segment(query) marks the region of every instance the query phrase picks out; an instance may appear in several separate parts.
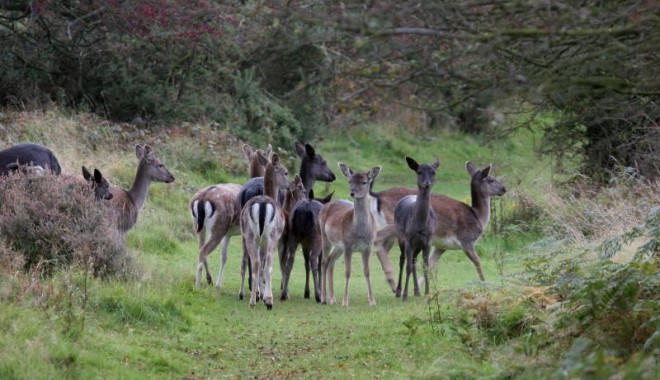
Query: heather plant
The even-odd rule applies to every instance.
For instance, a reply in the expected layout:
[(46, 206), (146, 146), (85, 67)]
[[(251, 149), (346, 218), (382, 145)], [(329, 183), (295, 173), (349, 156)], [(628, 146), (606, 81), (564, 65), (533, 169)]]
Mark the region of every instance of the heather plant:
[(68, 184), (49, 174), (38, 177), (15, 174), (3, 178), (0, 182), (0, 265), (15, 270), (20, 269), (36, 272), (43, 275), (50, 275), (59, 268), (77, 266), (97, 276), (104, 276), (125, 274), (131, 261), (123, 244), (107, 220), (105, 206), (95, 200), (91, 189), (75, 184)]

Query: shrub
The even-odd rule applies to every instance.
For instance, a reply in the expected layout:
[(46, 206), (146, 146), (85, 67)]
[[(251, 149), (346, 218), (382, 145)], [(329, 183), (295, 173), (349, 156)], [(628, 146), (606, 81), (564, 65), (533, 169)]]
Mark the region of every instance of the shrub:
[(91, 271), (94, 275), (101, 276), (124, 274), (130, 260), (122, 241), (106, 217), (105, 205), (96, 201), (90, 189), (57, 176), (48, 174), (40, 177), (33, 177), (17, 174), (0, 179), (0, 266), (12, 269), (36, 270), (39, 274), (50, 275), (55, 269), (78, 266)]

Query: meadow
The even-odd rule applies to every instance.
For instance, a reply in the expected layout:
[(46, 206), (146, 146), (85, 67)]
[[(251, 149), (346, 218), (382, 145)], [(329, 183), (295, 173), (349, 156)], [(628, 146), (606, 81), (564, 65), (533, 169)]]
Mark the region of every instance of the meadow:
[[(19, 271), (0, 270), (0, 378), (15, 379), (64, 378), (185, 378), (192, 379), (245, 378), (518, 378), (571, 376), (573, 366), (561, 364), (572, 343), (563, 339), (554, 342), (551, 333), (557, 317), (549, 311), (559, 303), (556, 294), (525, 279), (530, 274), (529, 259), (552, 245), (537, 219), (520, 210), (526, 204), (532, 209), (553, 193), (551, 164), (534, 155), (539, 140), (532, 130), (498, 141), (430, 130), (413, 134), (396, 124), (374, 124), (348, 130), (335, 130), (313, 144), (339, 178), (332, 184), (316, 183), (315, 194), (322, 196), (335, 190), (334, 199), (347, 199), (347, 184), (336, 164), (341, 161), (358, 170), (383, 165), (374, 189), (415, 185), (415, 174), (404, 164), (406, 154), (423, 163), (440, 157), (440, 165), (433, 190), (469, 203), (469, 179), (464, 162), (470, 161), (480, 168), (493, 163), (493, 174), (504, 182), (509, 192), (501, 199), (494, 199), (492, 224), (477, 245), (487, 281), (480, 283), (473, 265), (460, 250), (445, 253), (434, 272), (430, 296), (412, 297), (405, 303), (392, 295), (375, 254), (371, 257), (372, 278), (377, 306), (368, 306), (361, 262), (354, 256), (350, 306), (322, 305), (303, 297), (304, 275), (302, 255), (297, 256), (290, 286), (291, 300), (279, 301), (279, 289), (274, 285), (275, 303), (271, 312), (260, 302), (254, 309), (238, 299), (240, 255), (240, 238), (233, 237), (222, 290), (207, 284), (194, 288), (198, 248), (187, 203), (197, 189), (216, 183), (246, 181), (247, 170), (238, 141), (208, 125), (183, 125), (168, 132), (142, 132), (129, 125), (115, 124), (83, 114), (67, 115), (55, 110), (44, 113), (5, 113), (0, 120), (3, 145), (28, 140), (50, 145), (60, 159), (64, 172), (77, 173), (80, 165), (100, 168), (111, 182), (129, 187), (135, 171), (134, 143), (148, 142), (177, 179), (173, 184), (153, 184), (136, 226), (130, 231), (125, 242), (136, 264), (128, 278), (99, 279), (79, 268), (67, 269), (47, 278)], [(293, 147), (275, 147), (292, 173), (299, 169)], [(214, 280), (220, 263), (219, 248), (208, 257)], [(343, 288), (343, 258), (335, 268), (336, 289)], [(657, 370), (657, 365), (640, 356), (637, 368)], [(562, 251), (571, 256), (591, 244), (584, 240), (579, 247)], [(398, 262), (397, 247), (388, 255), (395, 266)], [(279, 284), (280, 273), (275, 263), (273, 284)]]

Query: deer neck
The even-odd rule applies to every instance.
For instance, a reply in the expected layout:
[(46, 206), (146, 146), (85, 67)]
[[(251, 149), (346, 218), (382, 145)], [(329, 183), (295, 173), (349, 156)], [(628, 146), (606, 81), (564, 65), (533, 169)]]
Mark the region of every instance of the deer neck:
[(418, 192), (414, 208), (414, 214), (417, 216), (413, 219), (415, 223), (422, 225), (426, 225), (428, 221), (429, 217), (430, 201), (431, 187), (427, 188), (418, 188)]
[(360, 198), (355, 198), (354, 201), (353, 224), (353, 229), (363, 229), (367, 228), (371, 229), (371, 224), (369, 206), (367, 202), (367, 197)]
[(264, 177), (263, 176), (264, 181), (263, 194), (270, 197), (274, 199), (278, 199), (278, 192), (279, 188), (277, 184), (275, 169), (270, 165), (266, 170)]
[(307, 191), (312, 190), (315, 183), (315, 179), (311, 173), (311, 171), (308, 166), (303, 162), (301, 165), (299, 175), (302, 181), (303, 185), (306, 190)]
[(149, 187), (152, 181), (148, 177), (145, 169), (142, 163), (138, 166), (135, 179), (131, 188), (127, 193), (131, 198), (136, 209), (137, 210), (141, 209), (145, 202), (148, 194)]
[(473, 187), (471, 190), (472, 208), (482, 228), (485, 229), (489, 221), (490, 215), (490, 197), (487, 195), (481, 193)]

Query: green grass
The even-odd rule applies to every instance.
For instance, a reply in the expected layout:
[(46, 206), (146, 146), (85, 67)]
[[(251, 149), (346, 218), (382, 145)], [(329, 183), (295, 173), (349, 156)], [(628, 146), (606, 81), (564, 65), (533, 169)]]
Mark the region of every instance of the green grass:
[[(429, 324), (430, 313), (439, 306), (422, 297), (403, 302), (392, 295), (375, 254), (371, 259), (371, 280), (378, 305), (368, 307), (361, 261), (354, 256), (350, 290), (350, 306), (322, 305), (303, 298), (304, 274), (302, 255), (297, 256), (290, 286), (292, 297), (286, 302), (279, 301), (279, 265), (276, 259), (273, 270), (275, 308), (269, 312), (261, 302), (252, 310), (246, 300), (238, 301), (240, 257), (239, 237), (233, 238), (222, 291), (204, 283), (200, 288), (193, 288), (198, 249), (186, 203), (197, 188), (224, 181), (241, 182), (246, 178), (222, 171), (213, 176), (209, 170), (216, 167), (212, 161), (193, 163), (199, 156), (195, 146), (185, 148), (194, 138), (164, 146), (161, 157), (177, 178), (173, 185), (154, 183), (136, 226), (128, 234), (127, 245), (137, 260), (136, 275), (127, 280), (89, 279), (86, 291), (81, 273), (41, 280), (45, 289), (24, 292), (28, 277), (3, 272), (0, 276), (0, 378), (134, 378), (138, 379), (189, 378), (481, 378), (506, 374), (515, 356), (503, 357), (509, 349), (483, 343), (471, 332), (470, 321), (462, 328), (452, 318), (471, 320), (455, 311), (450, 303), (439, 305), (448, 310), (446, 320)], [(431, 162), (436, 155), (442, 160), (434, 190), (464, 201), (469, 199), (469, 177), (463, 164), (469, 159), (479, 167), (495, 163), (494, 173), (517, 182), (506, 185), (511, 188), (549, 179), (548, 165), (539, 165), (530, 148), (531, 134), (495, 147), (462, 135), (428, 132), (426, 136), (414, 138), (398, 127), (370, 125), (355, 131), (336, 132), (314, 146), (328, 161), (339, 180), (332, 184), (317, 183), (315, 192), (322, 196), (335, 189), (335, 198), (347, 198), (347, 185), (336, 165), (339, 160), (360, 171), (379, 164), (384, 167), (375, 187), (377, 191), (392, 186), (414, 186), (415, 177), (403, 160), (406, 154), (421, 162)], [(505, 239), (486, 236), (477, 246), (490, 289), (510, 284), (508, 278), (522, 268), (523, 245), (535, 237), (512, 234)], [(448, 251), (443, 257), (434, 276), (433, 291), (479, 293), (488, 292), (477, 280), (477, 271), (462, 251)], [(105, 156), (97, 151), (98, 167), (125, 187), (131, 186), (136, 159), (131, 149)], [(335, 267), (335, 293), (340, 300), (344, 285), (344, 265), (341, 259)], [(212, 275), (216, 279), (220, 263), (219, 249), (209, 257)], [(80, 157), (68, 149), (63, 167), (75, 168)], [(398, 268), (398, 248), (390, 251), (390, 262)], [(33, 127), (29, 135), (39, 135), (39, 128)], [(237, 155), (234, 151), (228, 160), (235, 163)]]

